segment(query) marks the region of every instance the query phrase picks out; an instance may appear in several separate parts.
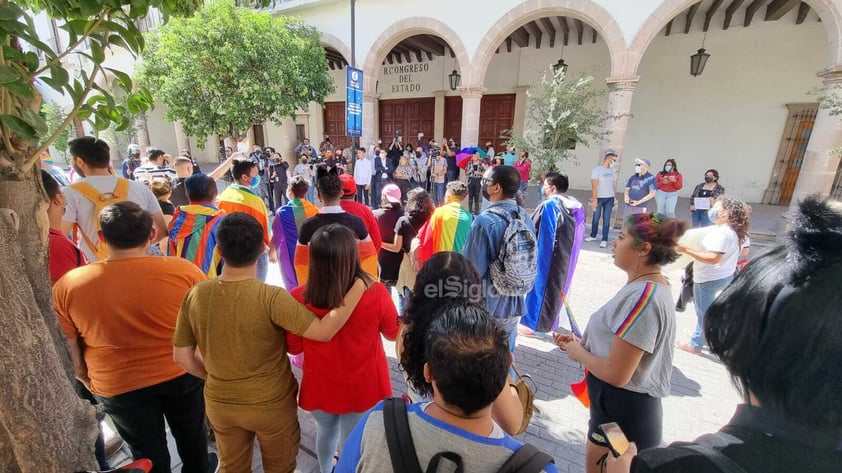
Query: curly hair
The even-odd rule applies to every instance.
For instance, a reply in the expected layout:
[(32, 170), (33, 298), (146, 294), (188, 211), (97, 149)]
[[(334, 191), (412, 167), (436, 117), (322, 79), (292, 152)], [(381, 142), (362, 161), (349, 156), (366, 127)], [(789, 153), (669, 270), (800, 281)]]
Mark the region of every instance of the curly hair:
[(427, 360), (425, 354), (426, 347), (425, 341), (428, 330), (440, 307), (448, 303), (459, 302), (480, 302), (482, 298), (482, 290), (481, 277), (471, 262), (464, 256), (455, 252), (440, 252), (435, 254), (427, 261), (419, 272), (412, 292), (407, 301), (402, 322), (405, 328), (402, 340), (402, 349), (399, 355), (399, 363), (407, 378), (408, 383), (420, 394), (427, 397), (432, 396), (432, 385), (426, 382), (423, 372), (423, 367)]
[(742, 200), (726, 195), (722, 195), (717, 198), (716, 202), (720, 203), (723, 210), (728, 214), (728, 224), (738, 236), (740, 245), (743, 244), (748, 233), (749, 219), (751, 211), (751, 207)]
[(435, 209), (432, 198), (426, 190), (418, 188), (410, 191), (407, 196), (407, 200), (405, 212), (413, 229), (417, 232), (420, 228), (431, 216)]
[(634, 240), (633, 247), (638, 248), (645, 242), (652, 246), (647, 261), (648, 265), (664, 265), (672, 262), (679, 258), (675, 248), (678, 240), (686, 230), (687, 223), (673, 218), (667, 218), (657, 213), (633, 214), (627, 219), (626, 226), (629, 234)]

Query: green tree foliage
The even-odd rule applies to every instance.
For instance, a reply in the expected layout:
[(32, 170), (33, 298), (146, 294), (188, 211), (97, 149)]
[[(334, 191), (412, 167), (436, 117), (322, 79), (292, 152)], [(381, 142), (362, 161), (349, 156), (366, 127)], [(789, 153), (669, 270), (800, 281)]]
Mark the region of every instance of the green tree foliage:
[(141, 78), (148, 84), (157, 98), (167, 105), (165, 120), (181, 120), (187, 134), (198, 138), (200, 144), (207, 136), (216, 135), (238, 138), (255, 123), (271, 121), (279, 125), (284, 117), (294, 116), (295, 110), (306, 109), (311, 101), (322, 102), (325, 96), (333, 91), (332, 81), (327, 72), (327, 65), (318, 31), (294, 18), (276, 18), (267, 13), (237, 7), (231, 0), (210, 3), (192, 18), (175, 19), (148, 38), (148, 46), (142, 57)]
[[(46, 135), (51, 137), (62, 124), (66, 117), (59, 106), (47, 103), (41, 104), (41, 114), (45, 121), (47, 126), (47, 130)], [(67, 162), (67, 150), (71, 132), (69, 127), (58, 133), (53, 144), (56, 151), (60, 153), (66, 164)]]
[(572, 150), (578, 143), (588, 147), (591, 140), (601, 140), (604, 134), (603, 130), (604, 122), (608, 117), (602, 100), (607, 91), (596, 89), (593, 85), (593, 77), (587, 76), (572, 80), (567, 79), (561, 70), (553, 75), (545, 74), (542, 79), (537, 91), (527, 91), (528, 100), (525, 126), (523, 135), (512, 135), (507, 143), (510, 149), (518, 148), (528, 150), (532, 162), (531, 177), (533, 181), (552, 170), (563, 170), (565, 162), (574, 159)]

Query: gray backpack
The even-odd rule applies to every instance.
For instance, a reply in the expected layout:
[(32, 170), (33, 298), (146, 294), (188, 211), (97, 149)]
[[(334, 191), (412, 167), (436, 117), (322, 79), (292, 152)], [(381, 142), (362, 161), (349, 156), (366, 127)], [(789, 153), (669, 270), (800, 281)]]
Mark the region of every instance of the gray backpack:
[(490, 265), (490, 272), (492, 283), (499, 294), (503, 296), (522, 296), (529, 292), (532, 288), (537, 275), (537, 239), (534, 232), (520, 215), (519, 209), (511, 212), (496, 207), (487, 209), (493, 214), (503, 219), (507, 225), (497, 257)]

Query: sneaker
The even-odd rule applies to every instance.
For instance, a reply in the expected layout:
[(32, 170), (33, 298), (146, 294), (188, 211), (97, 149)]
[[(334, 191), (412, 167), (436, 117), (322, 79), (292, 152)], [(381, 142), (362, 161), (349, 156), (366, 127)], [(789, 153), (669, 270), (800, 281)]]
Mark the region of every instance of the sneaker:
[(595, 241), (598, 239), (595, 237), (589, 237), (591, 236), (584, 238), (584, 241), (589, 242)]
[(599, 245), (600, 248), (606, 248), (607, 246), (607, 241), (601, 241)]

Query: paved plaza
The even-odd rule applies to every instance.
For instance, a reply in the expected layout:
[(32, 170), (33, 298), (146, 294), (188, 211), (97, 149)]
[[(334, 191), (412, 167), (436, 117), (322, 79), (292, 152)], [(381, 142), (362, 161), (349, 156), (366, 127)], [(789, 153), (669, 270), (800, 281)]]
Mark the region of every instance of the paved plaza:
[[(531, 443), (553, 455), (560, 472), (584, 472), (584, 444), (589, 411), (571, 394), (569, 385), (582, 379), (583, 371), (579, 364), (570, 360), (554, 345), (549, 337), (519, 337), (514, 359), (522, 373), (531, 375), (537, 385), (536, 404), (541, 413), (535, 413), (531, 425), (519, 440)], [(676, 349), (672, 379), (671, 395), (664, 400), (664, 442), (693, 439), (702, 434), (716, 430), (727, 422), (741, 399), (723, 366), (712, 355), (695, 356)], [(578, 323), (584, 329), (592, 313), (612, 297), (626, 282), (626, 275), (614, 265), (610, 248), (600, 249), (597, 242), (584, 243), (568, 300)], [(318, 466), (315, 457), (316, 424), (310, 413), (299, 409), (301, 441), (297, 472), (318, 473)], [(753, 253), (760, 251), (774, 239), (772, 232), (784, 208), (756, 205), (753, 223)], [(695, 312), (691, 302), (684, 312), (676, 312), (677, 340), (687, 340), (695, 327)], [(393, 393), (398, 396), (406, 391), (406, 385), (396, 362), (394, 344), (383, 340), (392, 374)], [(673, 297), (677, 298), (683, 269), (669, 266), (664, 272), (672, 283)], [(282, 285), (277, 265), (270, 265), (269, 284)], [(255, 449), (254, 472), (262, 472), (259, 454)], [(586, 200), (586, 193), (573, 191), (580, 198)], [(617, 232), (612, 230), (610, 238), (615, 239)], [(300, 370), (292, 368), (300, 380)]]

